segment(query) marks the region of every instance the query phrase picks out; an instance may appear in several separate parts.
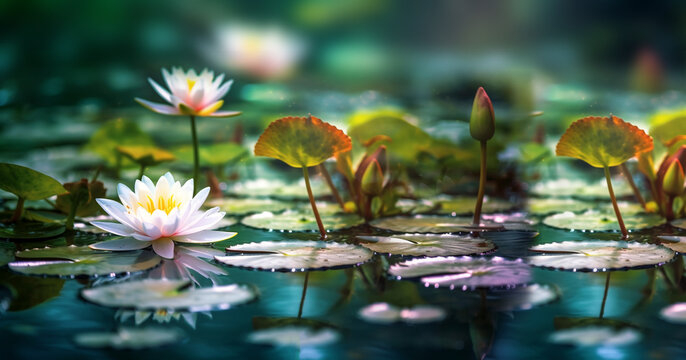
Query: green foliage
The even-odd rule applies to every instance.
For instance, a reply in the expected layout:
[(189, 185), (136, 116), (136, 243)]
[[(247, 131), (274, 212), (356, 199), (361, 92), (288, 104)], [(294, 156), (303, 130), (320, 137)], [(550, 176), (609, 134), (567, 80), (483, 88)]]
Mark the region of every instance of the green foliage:
[[(89, 141), (84, 147), (85, 150), (93, 152), (101, 157), (111, 166), (116, 166), (121, 155), (115, 150), (119, 146), (124, 146), (128, 145), (139, 146), (154, 146), (152, 138), (140, 129), (140, 127), (135, 123), (121, 118), (108, 121), (104, 124), (94, 133)], [(131, 166), (133, 162), (126, 160), (120, 165), (125, 166)]]
[(26, 167), (7, 163), (0, 163), (0, 189), (10, 192), (21, 198), (28, 200), (39, 200), (47, 198), (51, 196), (65, 193), (66, 191), (62, 185), (52, 177)]
[[(201, 166), (219, 166), (237, 162), (244, 158), (248, 155), (248, 149), (236, 143), (219, 143), (221, 144), (203, 145), (199, 146), (199, 157)], [(177, 149), (174, 153), (179, 161), (190, 164), (193, 164), (193, 148), (190, 146), (185, 146)]]

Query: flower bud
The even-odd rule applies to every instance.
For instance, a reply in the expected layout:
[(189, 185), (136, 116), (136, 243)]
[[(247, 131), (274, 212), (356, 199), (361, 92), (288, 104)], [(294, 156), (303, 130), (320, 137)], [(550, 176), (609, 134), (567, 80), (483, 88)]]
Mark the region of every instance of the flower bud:
[(367, 167), (362, 177), (361, 184), (361, 188), (364, 193), (368, 195), (377, 195), (381, 193), (383, 189), (384, 176), (380, 165), (378, 161), (373, 160), (371, 164)]
[(487, 141), (493, 137), (495, 130), (495, 120), (493, 107), (490, 99), (484, 89), (480, 87), (475, 96), (470, 121), (470, 133), (473, 138), (480, 141)]
[(639, 171), (645, 175), (651, 182), (655, 181), (656, 177), (655, 167), (654, 166), (653, 155), (652, 151), (645, 151), (638, 154), (637, 159), (638, 157), (638, 167)]
[(669, 166), (665, 174), (663, 181), (663, 189), (664, 193), (670, 196), (679, 196), (683, 193), (685, 177), (683, 168), (679, 161), (673, 161)]

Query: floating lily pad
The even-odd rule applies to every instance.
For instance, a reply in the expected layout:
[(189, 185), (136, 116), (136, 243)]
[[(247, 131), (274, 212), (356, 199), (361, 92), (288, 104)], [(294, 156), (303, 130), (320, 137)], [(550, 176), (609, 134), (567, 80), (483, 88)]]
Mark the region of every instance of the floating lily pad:
[(260, 330), (255, 331), (248, 336), (247, 341), (254, 344), (270, 345), (280, 347), (306, 347), (325, 346), (337, 342), (340, 338), (339, 332), (331, 328), (326, 327), (322, 328), (314, 328), (294, 325), (294, 326), (277, 327)]
[(532, 308), (556, 301), (560, 298), (560, 291), (555, 285), (539, 284), (532, 284), (514, 289), (507, 289), (507, 291), (494, 291), (491, 295), (498, 296), (492, 305), (496, 310), (501, 311), (528, 310)]
[(399, 199), (396, 203), (395, 206), (399, 209), (401, 213), (414, 214), (420, 214), (428, 212), (434, 209), (435, 205), (432, 201), (426, 200)]
[(175, 328), (163, 327), (146, 327), (144, 328), (121, 328), (114, 332), (90, 332), (78, 334), (74, 338), (75, 343), (79, 346), (89, 348), (110, 348), (120, 350), (139, 350), (174, 344), (185, 338), (183, 332)]
[[(274, 197), (284, 199), (308, 199), (308, 195), (305, 186), (304, 180), (291, 183), (287, 183), (277, 180), (257, 179), (240, 182), (232, 184), (228, 189), (228, 193), (233, 195), (242, 196), (246, 194), (256, 197)], [(330, 190), (326, 184), (317, 178), (311, 179), (312, 192), (317, 196), (324, 196), (331, 195)]]
[(87, 247), (68, 246), (64, 247), (45, 248), (21, 251), (16, 254), (17, 260), (9, 264), (10, 269), (23, 274), (34, 275), (69, 277), (82, 276), (114, 276), (118, 274), (130, 273), (147, 270), (160, 264), (161, 258), (151, 251), (133, 251), (117, 253), (93, 250)]
[[(262, 229), (290, 231), (317, 231), (318, 229), (315, 217), (311, 213), (292, 211), (288, 211), (280, 214), (275, 214), (271, 212), (263, 212), (245, 217), (240, 221), (245, 225)], [(339, 230), (359, 225), (364, 223), (364, 219), (355, 214), (333, 214), (323, 215), (322, 213), (321, 218), (325, 228), (329, 231)]]
[(391, 324), (397, 322), (404, 322), (410, 324), (421, 324), (435, 322), (444, 320), (447, 315), (446, 311), (439, 307), (431, 305), (418, 305), (411, 308), (399, 308), (387, 303), (375, 303), (364, 307), (358, 311), (358, 316), (366, 321), (379, 324)]
[(350, 244), (321, 241), (262, 241), (264, 242), (235, 245), (226, 249), (228, 252), (237, 254), (225, 256), (215, 256), (216, 260), (224, 264), (232, 266), (262, 270), (289, 272), (309, 270), (319, 270), (358, 265), (367, 261), (372, 257), (373, 253), (366, 248)]
[(686, 230), (686, 218), (680, 218), (682, 219), (677, 219), (670, 222), (670, 225), (678, 228)]
[(673, 323), (680, 324), (686, 324), (686, 302), (681, 302), (679, 303), (675, 303), (664, 308), (660, 310), (660, 317), (666, 321)]
[(81, 292), (81, 296), (86, 300), (102, 306), (128, 309), (145, 310), (164, 309), (178, 311), (188, 311), (193, 312), (228, 309), (233, 306), (250, 302), (256, 298), (256, 291), (249, 286), (236, 284), (203, 288), (194, 288), (189, 280), (145, 279), (143, 280), (130, 281), (84, 289)]
[[(581, 214), (577, 214), (570, 212), (564, 212), (548, 216), (542, 221), (546, 225), (557, 228), (573, 230), (600, 231), (618, 231), (620, 227), (614, 214), (607, 212), (602, 212), (590, 210)], [(625, 225), (628, 230), (638, 230), (658, 226), (665, 223), (665, 219), (656, 214), (643, 214), (639, 215), (629, 215), (623, 217)]]
[(664, 246), (676, 252), (682, 253), (686, 253), (686, 236), (657, 236), (662, 240), (661, 243)]
[(21, 222), (14, 224), (0, 224), (0, 238), (21, 239), (38, 239), (54, 237), (60, 235), (65, 232), (66, 229), (64, 225), (57, 223), (31, 222)]
[(418, 278), (426, 286), (458, 288), (465, 290), (469, 288), (486, 287), (511, 287), (528, 283), (531, 278), (530, 266), (520, 260), (509, 260), (499, 257), (487, 258), (483, 257), (477, 258), (464, 256), (466, 257), (438, 257), (415, 259), (395, 264), (389, 268), (389, 274), (399, 280), (403, 278)]
[(618, 166), (641, 152), (648, 151), (653, 148), (653, 140), (641, 129), (612, 115), (608, 117), (587, 117), (573, 122), (560, 139), (556, 148), (556, 155), (576, 158), (584, 161), (590, 165), (598, 168)]
[(274, 158), (282, 161), (293, 167), (298, 168), (315, 166), (343, 151), (349, 151), (352, 147), (351, 139), (344, 132), (330, 124), (322, 121), (316, 117), (308, 116), (306, 117), (285, 117), (272, 122), (260, 137), (255, 145), (254, 151), (256, 156), (262, 156)]
[(674, 251), (659, 245), (620, 241), (606, 241), (595, 240), (591, 241), (570, 241), (550, 243), (534, 246), (529, 250), (543, 254), (528, 257), (528, 261), (531, 265), (545, 268), (586, 272), (625, 270), (638, 268), (660, 266), (672, 260), (675, 256)]
[(40, 200), (55, 195), (63, 194), (67, 192), (60, 182), (49, 176), (26, 167), (7, 163), (0, 163), (0, 189), (10, 192), (21, 198), (28, 200)]
[(560, 330), (553, 332), (548, 338), (551, 343), (581, 346), (616, 346), (629, 345), (637, 342), (642, 339), (642, 335), (639, 330), (630, 327), (620, 328), (620, 329), (610, 326), (593, 325), (589, 326), (578, 327)]
[(420, 216), (408, 217), (402, 216), (382, 218), (371, 221), (369, 224), (374, 227), (386, 230), (405, 233), (443, 233), (466, 232), (477, 231), (500, 230), (504, 229), (503, 225), (487, 221), (481, 221), (485, 227), (481, 229), (472, 227), (472, 218), (462, 217), (428, 216)]
[[(591, 183), (581, 180), (571, 180), (564, 178), (536, 183), (531, 189), (531, 193), (538, 196), (549, 197), (560, 197), (565, 198), (570, 197), (586, 199), (609, 199), (609, 195), (605, 178)], [(617, 197), (624, 197), (632, 195), (632, 191), (628, 183), (622, 178), (617, 178), (612, 180), (614, 192)]]
[(293, 205), (282, 201), (262, 198), (235, 198), (231, 199), (225, 198), (223, 199), (211, 199), (205, 202), (205, 206), (210, 207), (218, 206), (223, 211), (231, 215), (241, 215), (268, 211), (273, 212), (280, 212), (291, 207)]
[[(461, 215), (472, 214), (474, 210), (476, 202), (476, 197), (460, 196), (456, 197), (440, 197), (432, 200), (432, 202), (439, 204), (438, 213), (443, 214)], [(513, 203), (503, 200), (489, 197), (485, 197), (483, 202), (482, 213), (488, 213), (501, 212), (511, 209), (515, 206)]]
[[(329, 216), (337, 214), (341, 214), (345, 212), (338, 203), (333, 202), (317, 201), (316, 206), (320, 215), (324, 215)], [(312, 211), (311, 204), (302, 202), (298, 204), (296, 210), (303, 213), (307, 213)]]
[[(107, 122), (93, 134), (91, 138), (84, 148), (95, 153), (107, 161), (109, 165), (115, 166), (121, 156), (116, 151), (117, 146), (127, 145), (138, 146), (154, 146), (152, 138), (140, 129), (136, 122), (122, 119), (115, 119)], [(127, 164), (131, 164), (130, 160), (126, 160)]]
[(435, 235), (413, 234), (406, 234), (389, 237), (375, 236), (357, 236), (363, 241), (359, 244), (377, 253), (387, 253), (400, 255), (423, 256), (449, 256), (472, 255), (481, 254), (495, 249), (495, 244), (488, 240), (467, 235)]
[(171, 153), (158, 147), (149, 145), (129, 145), (127, 146), (118, 146), (115, 148), (117, 152), (140, 165), (146, 166), (154, 166), (166, 162), (175, 160), (177, 158)]
[[(537, 215), (546, 215), (560, 212), (561, 211), (576, 213), (592, 209), (611, 213), (613, 210), (612, 205), (605, 202), (601, 203), (597, 203), (586, 201), (567, 198), (532, 198), (527, 201), (527, 208), (530, 213)], [(617, 202), (621, 212), (625, 216), (643, 213), (644, 209), (638, 204), (632, 202), (622, 201)]]

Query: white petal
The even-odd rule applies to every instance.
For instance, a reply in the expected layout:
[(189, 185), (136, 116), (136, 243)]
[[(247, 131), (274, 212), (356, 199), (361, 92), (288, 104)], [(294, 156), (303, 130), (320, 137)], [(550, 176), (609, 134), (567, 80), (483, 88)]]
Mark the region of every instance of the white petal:
[(169, 105), (151, 102), (140, 98), (135, 98), (135, 101), (141, 105), (157, 113), (168, 115), (183, 115), (178, 108)]
[(203, 104), (203, 97), (205, 93), (205, 89), (200, 84), (196, 84), (193, 88), (190, 94), (190, 104), (193, 109), (197, 109), (201, 107)]
[(206, 230), (195, 233), (183, 236), (173, 237), (174, 241), (188, 243), (211, 243), (225, 240), (229, 239), (233, 237), (238, 233), (234, 232), (228, 232), (220, 231)]
[(101, 198), (96, 199), (96, 200), (103, 210), (119, 222), (133, 229), (138, 229), (136, 225), (130, 220), (127, 214), (125, 207), (121, 204), (109, 199)]
[(133, 238), (140, 241), (149, 241), (147, 242), (153, 241), (158, 239), (145, 235), (138, 233), (136, 233), (132, 235)]
[(163, 76), (168, 88), (168, 89), (172, 90), (173, 88), (173, 77), (167, 70), (163, 68), (162, 71)]
[(161, 229), (162, 233), (162, 236), (170, 236), (174, 235), (179, 225), (178, 209), (174, 207), (167, 216), (163, 225)]
[(89, 248), (96, 250), (119, 251), (128, 251), (142, 249), (148, 247), (152, 243), (145, 241), (140, 241), (129, 237), (116, 239), (104, 241), (96, 243), (89, 245)]
[(90, 223), (93, 225), (105, 231), (121, 236), (130, 236), (135, 233), (135, 229), (120, 223), (108, 222), (95, 221)]
[(137, 202), (137, 198), (135, 194), (132, 192), (130, 188), (125, 185), (121, 183), (119, 183), (117, 187), (118, 191), (118, 195), (122, 203), (123, 204), (131, 208), (132, 208), (135, 202)]
[(148, 78), (149, 83), (153, 86), (154, 90), (166, 101), (170, 103), (171, 103), (171, 95), (168, 91), (163, 88), (152, 79)]
[(153, 250), (159, 255), (164, 258), (169, 259), (174, 259), (174, 244), (172, 240), (168, 238), (162, 238), (156, 240), (152, 242)]
[(229, 90), (233, 82), (233, 80), (229, 80), (219, 88), (213, 98), (208, 100), (208, 103), (212, 103), (224, 97)]
[(141, 179), (142, 182), (147, 186), (148, 190), (153, 194), (156, 188), (156, 187), (150, 178), (144, 175), (143, 175)]
[[(224, 217), (225, 213), (221, 212), (213, 211), (215, 212), (208, 211), (192, 223), (189, 223), (189, 225), (185, 226), (176, 233), (179, 235), (186, 235), (196, 233), (204, 230), (211, 229)], [(214, 208), (213, 210), (218, 208)]]

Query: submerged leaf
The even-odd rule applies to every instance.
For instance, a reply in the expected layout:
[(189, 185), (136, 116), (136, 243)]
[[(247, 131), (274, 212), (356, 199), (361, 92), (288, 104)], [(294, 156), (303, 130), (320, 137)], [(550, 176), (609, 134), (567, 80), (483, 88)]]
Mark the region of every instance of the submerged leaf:
[(342, 131), (330, 124), (322, 121), (315, 117), (310, 116), (306, 117), (285, 117), (272, 122), (257, 141), (254, 151), (256, 156), (264, 156), (278, 159), (293, 167), (299, 168), (315, 166), (334, 156), (340, 152), (350, 150), (352, 146), (350, 138)]
[(585, 161), (591, 166), (599, 168), (617, 166), (640, 153), (654, 148), (652, 138), (639, 128), (612, 115), (608, 117), (588, 117), (575, 121), (560, 138), (556, 148), (556, 155), (572, 157)]
[(535, 246), (529, 249), (542, 255), (529, 256), (528, 262), (532, 265), (545, 268), (574, 271), (589, 272), (621, 270), (627, 270), (636, 268), (660, 266), (672, 260), (675, 256), (674, 251), (659, 245), (620, 241), (606, 241), (595, 240), (591, 241), (569, 241), (549, 243)]
[(67, 192), (60, 182), (49, 176), (26, 167), (7, 163), (0, 163), (0, 189), (10, 192), (21, 198), (28, 200), (40, 200), (55, 195), (63, 194)]
[(147, 327), (145, 328), (121, 328), (114, 332), (89, 332), (77, 334), (74, 338), (74, 342), (79, 346), (89, 348), (110, 348), (120, 350), (139, 350), (177, 343), (184, 338), (183, 332), (175, 328), (163, 327)]
[(227, 248), (227, 252), (239, 254), (224, 256), (215, 256), (216, 260), (227, 265), (261, 270), (276, 271), (287, 271), (291, 272), (309, 270), (322, 270), (335, 267), (354, 266), (368, 261), (372, 256), (372, 252), (363, 247), (350, 244), (319, 241), (264, 241), (257, 243), (241, 244)]

